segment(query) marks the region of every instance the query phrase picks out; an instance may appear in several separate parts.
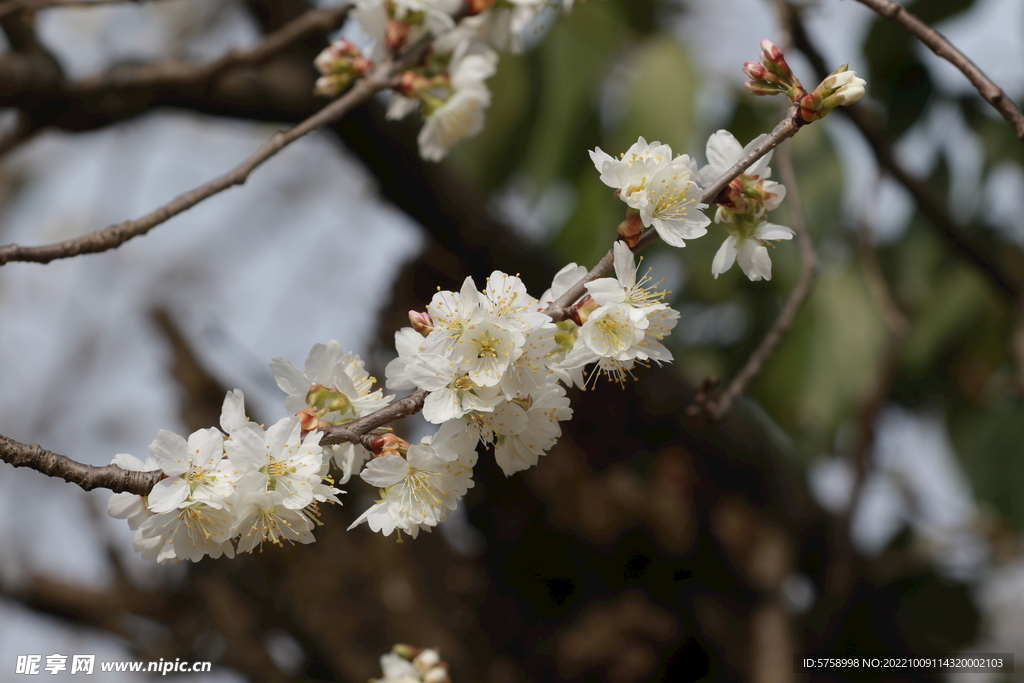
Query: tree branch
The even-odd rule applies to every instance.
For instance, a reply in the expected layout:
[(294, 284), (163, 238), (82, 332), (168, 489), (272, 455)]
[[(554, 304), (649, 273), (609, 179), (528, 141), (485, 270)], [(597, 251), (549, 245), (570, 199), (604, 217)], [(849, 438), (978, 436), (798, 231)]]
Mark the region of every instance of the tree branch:
[(801, 306), (811, 291), (816, 277), (817, 261), (808, 231), (788, 149), (781, 150), (777, 160), (786, 187), (791, 220), (800, 247), (801, 261), (801, 271), (797, 284), (789, 296), (775, 323), (765, 336), (756, 350), (752, 353), (743, 369), (737, 374), (714, 406), (712, 416), (718, 420), (727, 413), (735, 399), (745, 392), (748, 385), (760, 372), (765, 361), (776, 348), (790, 328)]
[(115, 465), (98, 467), (82, 464), (62, 455), (44, 449), (38, 445), (20, 443), (0, 434), (0, 459), (16, 467), (29, 467), (49, 476), (63, 479), (68, 482), (76, 484), (86, 491), (96, 488), (107, 488), (117, 492), (127, 492), (146, 496), (163, 475), (161, 471), (145, 472), (125, 470)]
[(75, 97), (87, 96), (111, 89), (196, 84), (210, 81), (232, 67), (258, 65), (293, 44), (311, 35), (324, 34), (339, 29), (354, 5), (347, 3), (339, 6), (321, 10), (311, 9), (276, 31), (267, 35), (256, 47), (248, 50), (233, 50), (219, 59), (207, 64), (199, 64), (183, 61), (173, 61), (144, 65), (124, 65), (116, 67), (104, 74), (92, 78), (66, 83), (64, 87), (65, 94)]
[[(913, 178), (896, 160), (889, 143), (861, 107), (843, 107), (843, 112), (859, 130), (872, 150), (879, 166), (883, 168), (910, 193), (920, 211), (957, 255), (969, 261), (983, 273), (1002, 295), (1010, 299), (1016, 298), (1020, 288), (1019, 283), (1003, 266), (995, 255), (984, 249), (964, 233), (963, 229), (952, 221), (940, 202), (925, 184)], [(806, 55), (821, 79), (829, 74), (823, 57), (810, 40), (796, 8), (790, 6), (788, 18), (794, 45)]]
[(335, 444), (346, 442), (354, 443), (369, 448), (367, 436), (374, 430), (391, 422), (417, 413), (422, 410), (425, 399), (429, 392), (420, 389), (405, 397), (392, 403), (386, 407), (344, 425), (332, 426), (323, 429), (324, 436), (320, 443), (324, 445)]
[(1024, 141), (1024, 116), (1005, 92), (987, 77), (973, 62), (954, 46), (940, 33), (926, 24), (899, 4), (890, 0), (857, 0), (882, 16), (901, 26), (916, 37), (938, 56), (948, 61), (960, 70), (989, 104), (998, 111), (1014, 130), (1018, 138)]
[(28, 247), (12, 244), (0, 247), (0, 265), (13, 261), (48, 263), (52, 260), (71, 257), (87, 253), (96, 253), (115, 248), (134, 237), (139, 236), (206, 199), (236, 185), (243, 184), (253, 170), (291, 143), (318, 128), (336, 121), (357, 105), (390, 85), (395, 74), (423, 50), (427, 43), (423, 42), (411, 48), (397, 61), (386, 60), (354, 85), (347, 93), (298, 125), (285, 131), (279, 131), (260, 149), (232, 171), (180, 196), (171, 202), (138, 219), (123, 222), (84, 236), (44, 246)]

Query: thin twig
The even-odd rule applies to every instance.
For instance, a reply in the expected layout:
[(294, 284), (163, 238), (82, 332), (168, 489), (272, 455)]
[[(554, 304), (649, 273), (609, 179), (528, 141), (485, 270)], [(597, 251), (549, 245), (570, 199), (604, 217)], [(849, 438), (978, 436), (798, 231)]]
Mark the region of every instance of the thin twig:
[[(844, 107), (842, 111), (860, 132), (872, 150), (879, 166), (883, 168), (911, 194), (919, 210), (950, 246), (955, 254), (969, 261), (983, 273), (1002, 295), (1009, 299), (1015, 299), (1021, 287), (1018, 281), (999, 261), (996, 256), (984, 250), (967, 236), (962, 228), (952, 221), (939, 200), (924, 183), (917, 180), (897, 161), (889, 143), (864, 109), (856, 106)], [(829, 73), (821, 54), (809, 39), (797, 8), (790, 6), (789, 22), (794, 45), (806, 55), (821, 79)]]
[(743, 394), (750, 382), (759, 374), (764, 363), (781, 341), (790, 328), (800, 308), (812, 289), (817, 270), (817, 261), (806, 223), (788, 148), (784, 148), (776, 158), (787, 192), (791, 223), (799, 244), (801, 257), (801, 270), (798, 282), (790, 294), (779, 316), (758, 347), (751, 355), (743, 368), (735, 377), (714, 405), (713, 417), (719, 419), (728, 412), (736, 398)]
[(341, 27), (353, 6), (350, 2), (342, 5), (326, 9), (311, 9), (279, 29), (269, 34), (255, 47), (247, 50), (235, 49), (219, 59), (207, 64), (197, 64), (185, 61), (171, 61), (145, 65), (124, 65), (115, 67), (108, 72), (92, 78), (66, 83), (63, 90), (68, 95), (80, 97), (114, 89), (133, 87), (166, 86), (207, 82), (232, 67), (258, 65), (286, 48), (310, 35), (326, 34)]
[(857, 0), (884, 17), (903, 27), (922, 42), (938, 56), (948, 61), (960, 70), (989, 104), (998, 111), (1014, 130), (1018, 138), (1024, 141), (1024, 115), (1002, 89), (989, 79), (974, 63), (937, 31), (926, 24), (899, 4), (890, 0)]
[(180, 196), (171, 202), (138, 219), (120, 223), (87, 235), (44, 246), (28, 247), (12, 244), (0, 247), (0, 265), (12, 261), (23, 261), (43, 263), (88, 253), (97, 253), (116, 248), (131, 238), (139, 236), (206, 199), (236, 185), (243, 184), (256, 168), (291, 143), (322, 126), (332, 123), (374, 94), (390, 86), (395, 73), (406, 64), (411, 52), (421, 54), (425, 44), (419, 44), (401, 60), (384, 62), (357, 83), (343, 96), (293, 128), (275, 133), (268, 142), (244, 162), (231, 171), (203, 185)]
[(417, 413), (422, 410), (425, 399), (429, 392), (420, 389), (405, 397), (392, 403), (385, 407), (351, 422), (337, 426), (331, 426), (323, 429), (324, 436), (319, 443), (326, 445), (348, 442), (362, 445), (370, 449), (366, 437), (374, 430), (391, 422)]

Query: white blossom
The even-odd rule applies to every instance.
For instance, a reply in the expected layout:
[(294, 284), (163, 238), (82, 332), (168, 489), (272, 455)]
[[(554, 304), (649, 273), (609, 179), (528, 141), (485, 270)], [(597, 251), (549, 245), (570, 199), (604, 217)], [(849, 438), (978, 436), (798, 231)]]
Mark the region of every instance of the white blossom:
[(466, 372), (457, 364), (437, 354), (423, 354), (407, 367), (409, 378), (419, 387), (430, 392), (424, 401), (423, 416), (428, 421), (437, 424), (461, 417), (471, 411), (491, 411), (498, 398), (496, 390), (488, 390), (475, 384)]
[(301, 511), (285, 506), (283, 494), (279, 491), (266, 489), (266, 481), (255, 472), (251, 472), (242, 477), (237, 486), (235, 508), (236, 519), (232, 534), (239, 536), (237, 548), (238, 552), (250, 552), (265, 541), (280, 545), (287, 541), (291, 543), (310, 543), (315, 540), (312, 533), (313, 523)]
[(167, 430), (161, 430), (149, 448), (152, 457), (167, 477), (156, 484), (148, 497), (148, 508), (155, 513), (162, 513), (197, 503), (204, 503), (215, 508), (223, 507), (225, 498), (232, 493), (237, 474), (231, 463), (224, 459), (224, 436), (218, 429), (212, 428), (196, 431), (186, 439)]
[(381, 499), (352, 523), (350, 529), (364, 522), (374, 531), (388, 535), (397, 528), (415, 538), (421, 529), (433, 527), (445, 520), (473, 483), (470, 477), (476, 461), (476, 451), (471, 451), (452, 461), (445, 461), (428, 445), (413, 445), (408, 448), (406, 457), (390, 454), (374, 458), (360, 475), (368, 483), (381, 489)]
[(524, 338), (523, 334), (503, 326), (498, 318), (486, 312), (481, 312), (472, 319), (455, 345), (454, 360), (459, 363), (459, 367), (467, 372), (473, 383), (480, 387), (489, 387), (498, 384), (509, 365), (521, 355)]
[(539, 457), (548, 451), (562, 434), (559, 422), (570, 419), (573, 413), (564, 388), (559, 384), (551, 382), (525, 400), (526, 408), (525, 413), (526, 427), (514, 434), (498, 439), (495, 449), (496, 462), (507, 476), (536, 465)]
[(408, 376), (406, 371), (408, 364), (414, 360), (421, 350), (425, 338), (411, 327), (405, 327), (395, 333), (395, 345), (398, 353), (398, 357), (389, 362), (385, 369), (386, 383), (387, 388), (398, 390), (415, 388), (415, 384)]
[(647, 183), (647, 197), (640, 214), (645, 227), (653, 226), (663, 240), (671, 246), (684, 247), (686, 239), (695, 239), (707, 233), (706, 227), (711, 221), (703, 212), (707, 205), (701, 202), (703, 191), (696, 181), (697, 174), (696, 163), (686, 155), (682, 155), (655, 173)]
[(794, 233), (790, 228), (765, 222), (761, 224), (747, 237), (728, 236), (714, 257), (712, 271), (715, 277), (729, 270), (734, 262), (739, 262), (740, 267), (751, 281), (771, 280), (771, 262), (766, 243), (770, 241), (792, 239)]
[(314, 344), (306, 360), (304, 371), (300, 371), (290, 362), (280, 358), (273, 359), (271, 365), (277, 385), (288, 395), (285, 401), (285, 409), (293, 414), (307, 408), (311, 388), (322, 386), (341, 396), (331, 397), (330, 411), (323, 415), (323, 419), (332, 422), (360, 417), (383, 407), (392, 400), (391, 396), (382, 396), (382, 390), (371, 391), (375, 380), (366, 371), (362, 359), (356, 354), (345, 352), (337, 340), (332, 340), (325, 344)]
[(313, 502), (313, 487), (321, 483), (320, 471), (323, 465), (322, 450), (319, 444), (322, 433), (318, 431), (311, 432), (302, 441), (300, 421), (295, 417), (282, 419), (265, 431), (244, 430), (233, 435), (226, 445), (229, 460), (243, 474), (253, 472), (260, 476), (264, 490), (280, 492), (283, 496), (283, 505), (290, 509), (300, 509)]
[(661, 169), (672, 162), (672, 152), (670, 146), (656, 142), (648, 143), (643, 137), (639, 137), (637, 142), (628, 149), (618, 160), (602, 151), (599, 147), (589, 153), (600, 175), (601, 182), (619, 191), (619, 197), (629, 206), (643, 213), (648, 206), (647, 183)]
[(195, 503), (184, 507), (154, 515), (141, 524), (136, 534), (136, 547), (145, 559), (156, 559), (162, 562), (169, 562), (176, 559), (197, 562), (207, 555), (216, 558), (225, 553), (228, 557), (234, 557), (234, 548), (229, 540), (234, 522), (231, 512), (228, 508), (215, 508), (203, 503)]

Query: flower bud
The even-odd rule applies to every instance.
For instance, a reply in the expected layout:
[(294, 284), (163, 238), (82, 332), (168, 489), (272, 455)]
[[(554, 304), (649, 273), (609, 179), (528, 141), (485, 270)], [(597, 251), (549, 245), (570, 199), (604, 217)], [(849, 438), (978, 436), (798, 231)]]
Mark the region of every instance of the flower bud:
[(849, 105), (860, 99), (865, 93), (866, 81), (856, 76), (856, 72), (848, 70), (848, 65), (843, 65), (838, 68), (817, 86), (814, 91), (803, 96), (799, 102), (800, 107), (799, 116), (806, 122), (817, 120), (824, 117), (835, 107)]
[(450, 683), (450, 678), (448, 672), (444, 667), (438, 666), (426, 671), (423, 675), (423, 679), (424, 683)]
[(313, 91), (315, 95), (330, 97), (336, 97), (346, 90), (354, 79), (350, 76), (344, 75), (331, 75), (329, 76), (321, 76), (316, 80)]
[(745, 88), (754, 95), (773, 95), (786, 92), (792, 102), (805, 92), (800, 82), (792, 72), (780, 48), (766, 39), (761, 42), (760, 64), (752, 62), (746, 62), (743, 67), (743, 72), (751, 79), (744, 84)]
[(466, 16), (473, 16), (481, 13), (493, 6), (496, 0), (464, 0), (463, 5)]
[(829, 109), (839, 106), (845, 106), (853, 103), (860, 99), (865, 93), (866, 81), (856, 76), (856, 72), (848, 70), (848, 65), (843, 65), (829, 76), (815, 89), (815, 93), (821, 97), (823, 106)]
[(416, 656), (412, 662), (417, 671), (423, 673), (437, 666), (441, 661), (440, 657), (436, 650), (427, 648)]
[(425, 337), (429, 334), (433, 327), (433, 322), (431, 316), (426, 312), (419, 312), (410, 310), (408, 313), (410, 323), (413, 329), (420, 334)]
[(326, 48), (315, 58), (314, 65), (322, 75), (315, 83), (314, 94), (331, 97), (335, 97), (341, 94), (352, 82), (356, 78), (364, 75), (369, 72), (373, 65), (372, 61), (364, 57), (356, 46), (346, 40), (340, 40), (334, 42)]

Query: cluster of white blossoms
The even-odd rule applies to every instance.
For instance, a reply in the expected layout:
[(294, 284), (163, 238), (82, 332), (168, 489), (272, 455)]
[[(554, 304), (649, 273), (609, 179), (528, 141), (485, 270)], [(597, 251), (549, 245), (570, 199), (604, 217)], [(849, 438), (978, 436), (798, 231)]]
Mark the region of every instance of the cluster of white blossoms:
[[(741, 269), (752, 281), (771, 280), (771, 262), (766, 242), (791, 239), (794, 234), (791, 228), (767, 222), (766, 213), (778, 207), (785, 196), (786, 187), (769, 179), (771, 172), (769, 165), (773, 152), (768, 152), (728, 185), (722, 193), (715, 215), (715, 222), (722, 224), (728, 235), (713, 260), (712, 271), (716, 278), (738, 261)], [(743, 148), (729, 131), (721, 130), (710, 137), (707, 146), (708, 165), (701, 169), (699, 177), (700, 182), (709, 184), (724, 174), (737, 162), (765, 140), (767, 135), (758, 136)]]
[[(709, 138), (706, 149), (708, 164), (698, 169), (697, 163), (686, 154), (673, 157), (670, 146), (657, 142), (649, 143), (642, 137), (617, 159), (597, 148), (589, 153), (602, 179), (627, 206), (626, 217), (619, 227), (619, 234), (627, 244), (635, 245), (646, 227), (653, 227), (665, 243), (678, 247), (685, 247), (685, 241), (704, 236), (711, 221), (702, 211), (709, 207), (701, 201), (704, 190), (768, 137), (762, 134), (743, 148), (729, 131), (719, 130)], [(785, 195), (785, 186), (770, 180), (769, 163), (773, 152), (768, 152), (739, 176), (730, 182), (718, 197), (715, 222), (721, 224), (729, 235), (713, 260), (712, 271), (716, 278), (738, 261), (743, 272), (752, 280), (771, 280), (771, 262), (766, 246), (768, 240), (790, 240), (794, 233), (790, 228), (769, 223), (765, 219), (767, 212), (778, 207)]]
[(440, 161), (456, 143), (479, 133), (483, 129), (485, 113), (491, 102), (491, 94), (485, 81), (495, 73), (499, 50), (522, 51), (524, 34), (542, 11), (553, 6), (569, 10), (573, 0), (557, 2), (550, 0), (359, 0), (353, 13), (363, 30), (373, 41), (369, 58), (348, 41), (336, 41), (317, 57), (315, 64), (321, 74), (315, 88), (317, 94), (334, 97), (340, 95), (354, 79), (368, 73), (374, 62), (388, 55), (397, 55), (405, 48), (425, 38), (433, 40), (425, 58), (399, 75), (387, 114), (388, 119), (401, 119), (417, 111), (425, 121), (417, 141), (424, 160)]
[[(135, 548), (146, 558), (165, 562), (234, 555), (269, 543), (310, 543), (319, 517), (318, 503), (339, 502), (334, 484), (347, 483), (354, 473), (379, 491), (378, 500), (354, 521), (386, 536), (396, 531), (414, 537), (446, 520), (472, 486), (479, 445), (492, 450), (496, 462), (507, 476), (534, 466), (562, 435), (560, 423), (573, 417), (565, 387), (586, 384), (585, 367), (596, 363), (596, 373), (622, 382), (636, 364), (670, 362), (672, 355), (661, 343), (679, 318), (647, 276), (638, 278), (633, 254), (622, 241), (614, 247), (615, 276), (587, 282), (587, 294), (568, 309), (569, 319), (556, 324), (544, 310), (587, 272), (575, 263), (563, 268), (540, 299), (530, 296), (520, 278), (495, 271), (480, 290), (469, 277), (458, 292), (438, 291), (423, 312), (410, 312), (411, 326), (396, 332), (397, 357), (386, 368), (388, 389), (424, 389), (423, 417), (438, 426), (437, 432), (412, 445), (385, 428), (370, 434), (363, 444), (320, 445), (325, 429), (346, 424), (386, 407), (394, 397), (383, 395), (357, 355), (345, 352), (337, 341), (314, 345), (302, 370), (280, 357), (270, 363), (277, 383), (286, 395), (284, 408), (293, 415), (266, 429), (246, 419), (241, 391), (227, 393), (219, 427), (197, 431), (186, 439), (168, 431), (160, 431), (146, 462), (121, 453), (113, 463), (130, 470), (162, 470), (164, 476), (146, 497), (123, 493), (112, 495), (107, 510), (136, 529)], [(332, 463), (340, 471), (333, 480), (328, 473)]]
[(319, 443), (320, 432), (303, 435), (299, 418), (284, 418), (266, 430), (245, 417), (242, 392), (235, 390), (225, 396), (219, 429), (202, 429), (185, 438), (163, 429), (149, 447), (151, 457), (144, 462), (128, 454), (116, 454), (112, 463), (129, 470), (143, 471), (162, 470), (164, 476), (146, 497), (125, 493), (114, 493), (107, 503), (110, 516), (126, 519), (135, 532), (134, 547), (146, 559), (167, 562), (189, 560), (195, 562), (207, 555), (217, 557), (255, 550), (266, 540), (276, 544), (313, 542), (312, 528), (319, 524), (319, 503), (337, 503), (340, 491), (332, 485)]

